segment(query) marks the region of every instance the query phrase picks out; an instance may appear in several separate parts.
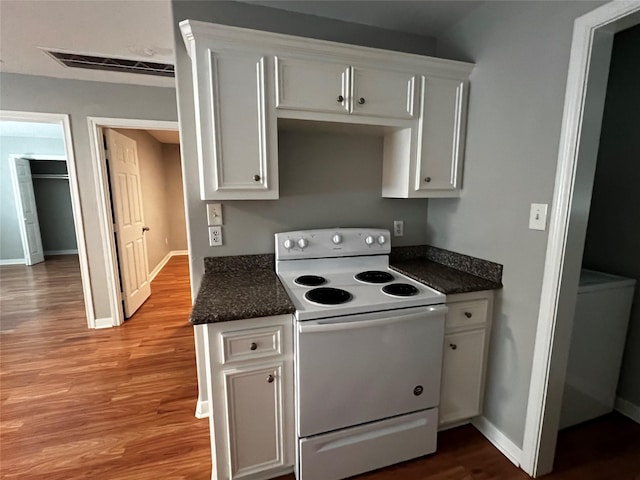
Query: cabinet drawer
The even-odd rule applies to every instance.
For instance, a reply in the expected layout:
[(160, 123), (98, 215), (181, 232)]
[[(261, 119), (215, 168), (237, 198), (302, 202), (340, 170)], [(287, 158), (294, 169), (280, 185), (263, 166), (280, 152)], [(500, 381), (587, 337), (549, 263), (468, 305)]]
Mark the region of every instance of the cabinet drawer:
[(279, 355), (283, 354), (282, 353), (281, 341), (282, 337), (282, 326), (272, 326), (263, 328), (237, 331), (221, 332), (222, 351), (222, 358), (221, 360), (223, 364)]
[(461, 328), (483, 326), (487, 321), (487, 313), (488, 301), (485, 299), (466, 302), (451, 303), (447, 305), (449, 309), (447, 314), (445, 327), (447, 330), (452, 329), (457, 329)]

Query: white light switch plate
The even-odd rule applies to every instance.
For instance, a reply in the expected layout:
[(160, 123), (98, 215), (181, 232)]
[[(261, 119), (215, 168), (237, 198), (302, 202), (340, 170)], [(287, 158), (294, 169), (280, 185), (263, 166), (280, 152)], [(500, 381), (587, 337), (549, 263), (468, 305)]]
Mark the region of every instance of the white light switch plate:
[(222, 225), (223, 223), (221, 204), (217, 203), (217, 204), (206, 204), (207, 212), (207, 217), (208, 225)]
[(529, 221), (529, 229), (542, 231), (546, 230), (546, 222), (547, 216), (548, 204), (531, 204), (530, 214)]
[(222, 227), (220, 226), (209, 226), (209, 240), (210, 246), (222, 246)]

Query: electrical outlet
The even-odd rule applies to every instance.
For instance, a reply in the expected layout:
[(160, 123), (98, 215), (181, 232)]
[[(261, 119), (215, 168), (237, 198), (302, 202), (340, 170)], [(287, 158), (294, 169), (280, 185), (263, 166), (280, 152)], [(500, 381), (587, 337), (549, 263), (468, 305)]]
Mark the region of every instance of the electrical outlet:
[(529, 221), (529, 229), (536, 230), (546, 230), (546, 224), (548, 204), (531, 204), (530, 214)]
[(222, 226), (209, 226), (209, 242), (210, 246), (222, 246)]
[(217, 203), (217, 204), (206, 204), (207, 210), (207, 220), (209, 226), (214, 225), (222, 225), (223, 223), (221, 204)]
[(395, 237), (402, 237), (403, 235), (403, 231), (404, 223), (402, 220), (398, 220), (393, 222), (393, 232)]

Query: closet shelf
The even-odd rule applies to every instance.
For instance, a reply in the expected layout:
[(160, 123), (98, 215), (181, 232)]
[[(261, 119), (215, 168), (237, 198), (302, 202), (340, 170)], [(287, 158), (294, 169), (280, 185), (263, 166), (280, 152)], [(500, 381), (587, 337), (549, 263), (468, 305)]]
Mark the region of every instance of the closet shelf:
[(68, 174), (32, 174), (32, 178), (35, 179), (66, 179), (68, 180), (69, 178)]

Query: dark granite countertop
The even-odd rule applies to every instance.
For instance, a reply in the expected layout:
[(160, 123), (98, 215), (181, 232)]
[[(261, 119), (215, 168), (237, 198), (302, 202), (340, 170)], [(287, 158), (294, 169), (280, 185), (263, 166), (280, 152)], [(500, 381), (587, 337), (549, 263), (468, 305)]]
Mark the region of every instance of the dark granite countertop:
[(390, 265), (391, 268), (412, 278), (440, 292), (447, 294), (467, 293), (477, 291), (497, 289), (502, 287), (501, 283), (490, 280), (426, 259), (418, 259), (392, 262)]
[(246, 262), (246, 269), (235, 268), (228, 270), (206, 270), (195, 302), (190, 317), (190, 322), (195, 325), (293, 313), (295, 309), (274, 271), (265, 269), (251, 269), (257, 265), (251, 262)]
[[(189, 321), (195, 325), (294, 313), (295, 308), (275, 272), (274, 255), (270, 254), (204, 258), (205, 272)], [(390, 257), (391, 268), (445, 294), (463, 293), (501, 288), (502, 265), (430, 246), (423, 246), (393, 248)]]

